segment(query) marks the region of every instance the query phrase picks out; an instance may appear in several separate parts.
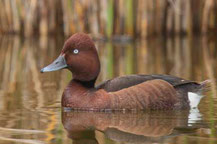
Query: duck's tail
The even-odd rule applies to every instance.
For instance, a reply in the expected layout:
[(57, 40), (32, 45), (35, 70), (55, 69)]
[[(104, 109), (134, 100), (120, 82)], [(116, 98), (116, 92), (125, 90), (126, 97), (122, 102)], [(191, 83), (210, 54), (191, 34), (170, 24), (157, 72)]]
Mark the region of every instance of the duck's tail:
[(188, 98), (190, 103), (190, 107), (193, 108), (197, 108), (197, 107), (200, 102), (200, 101), (204, 95), (202, 93), (206, 92), (210, 90), (211, 84), (212, 81), (209, 79), (207, 80), (206, 80), (202, 82), (200, 82), (199, 90), (196, 91), (198, 92), (188, 92)]
[(211, 79), (207, 79), (207, 80), (200, 82), (200, 88), (201, 92), (206, 92), (210, 90), (212, 81)]

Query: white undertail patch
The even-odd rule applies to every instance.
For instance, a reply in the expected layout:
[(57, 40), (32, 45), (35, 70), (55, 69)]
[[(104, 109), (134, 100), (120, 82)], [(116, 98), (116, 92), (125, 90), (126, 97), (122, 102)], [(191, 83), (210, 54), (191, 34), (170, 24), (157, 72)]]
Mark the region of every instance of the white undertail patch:
[(188, 92), (188, 97), (190, 104), (191, 109), (196, 108), (197, 108), (198, 104), (199, 104), (201, 99), (201, 98), (204, 96), (198, 93)]

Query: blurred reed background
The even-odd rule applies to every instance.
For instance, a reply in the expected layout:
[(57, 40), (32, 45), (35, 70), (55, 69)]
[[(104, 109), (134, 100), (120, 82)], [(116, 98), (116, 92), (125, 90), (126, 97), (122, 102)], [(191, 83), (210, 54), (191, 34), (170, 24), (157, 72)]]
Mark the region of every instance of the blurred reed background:
[(128, 36), (124, 38), (138, 38), (156, 35), (192, 34), (211, 33), (216, 33), (217, 29), (217, 0), (0, 0), (0, 33), (14, 33), (26, 36), (37, 35), (46, 35), (60, 33), (67, 36), (80, 31), (90, 33), (96, 37), (105, 37), (109, 38), (119, 36)]

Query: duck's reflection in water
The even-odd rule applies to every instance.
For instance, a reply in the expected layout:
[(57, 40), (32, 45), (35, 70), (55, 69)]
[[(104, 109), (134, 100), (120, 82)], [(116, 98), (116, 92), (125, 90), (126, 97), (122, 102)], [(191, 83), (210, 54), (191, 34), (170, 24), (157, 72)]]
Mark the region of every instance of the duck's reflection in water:
[[(190, 134), (196, 132), (197, 129), (201, 127), (193, 124), (198, 121), (194, 116), (194, 120), (191, 120), (189, 125), (189, 116), (191, 111), (186, 110), (186, 111), (153, 111), (137, 113), (105, 113), (83, 112), (65, 112), (63, 109), (62, 114), (62, 122), (64, 126), (68, 133), (68, 137), (72, 139), (74, 143), (98, 143), (96, 138), (95, 131), (99, 131), (103, 133), (107, 138), (116, 142), (140, 143), (147, 142), (162, 142), (172, 137), (183, 134)], [(199, 111), (194, 111), (194, 115), (196, 112), (200, 116)], [(198, 117), (199, 121), (201, 117)]]

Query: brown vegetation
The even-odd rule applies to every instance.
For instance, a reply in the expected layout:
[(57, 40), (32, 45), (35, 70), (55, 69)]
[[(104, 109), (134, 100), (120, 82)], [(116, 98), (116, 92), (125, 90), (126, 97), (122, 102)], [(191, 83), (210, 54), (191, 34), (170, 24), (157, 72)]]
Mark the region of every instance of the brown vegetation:
[(131, 37), (144, 37), (154, 35), (186, 34), (216, 32), (217, 28), (217, 1), (213, 0), (136, 0), (39, 0), (0, 0), (0, 33), (14, 33), (29, 36), (34, 34), (45, 35), (57, 33), (64, 33), (66, 36), (79, 31), (90, 33), (98, 37), (104, 36), (108, 37), (124, 35)]

